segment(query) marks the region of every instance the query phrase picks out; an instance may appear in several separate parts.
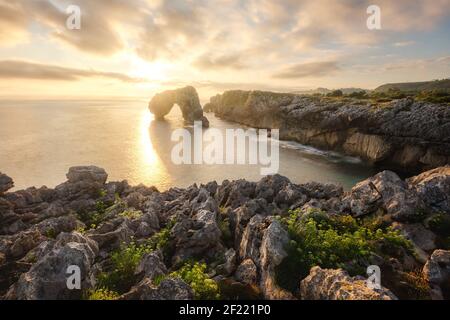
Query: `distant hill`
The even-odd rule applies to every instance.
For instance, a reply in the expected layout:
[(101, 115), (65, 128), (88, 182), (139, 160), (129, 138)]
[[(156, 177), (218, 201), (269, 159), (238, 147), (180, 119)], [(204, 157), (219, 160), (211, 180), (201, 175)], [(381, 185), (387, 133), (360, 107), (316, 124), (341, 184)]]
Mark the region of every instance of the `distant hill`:
[(310, 90), (296, 91), (291, 93), (300, 94), (327, 94), (332, 92), (335, 90), (340, 90), (345, 94), (349, 94), (355, 92), (367, 91), (369, 90), (358, 88), (346, 88), (332, 89), (322, 88), (319, 88)]
[(392, 89), (396, 89), (402, 91), (412, 91), (435, 90), (441, 90), (450, 91), (450, 79), (444, 79), (442, 80), (438, 80), (422, 82), (397, 83), (385, 84), (380, 86), (373, 91), (378, 92), (386, 92)]

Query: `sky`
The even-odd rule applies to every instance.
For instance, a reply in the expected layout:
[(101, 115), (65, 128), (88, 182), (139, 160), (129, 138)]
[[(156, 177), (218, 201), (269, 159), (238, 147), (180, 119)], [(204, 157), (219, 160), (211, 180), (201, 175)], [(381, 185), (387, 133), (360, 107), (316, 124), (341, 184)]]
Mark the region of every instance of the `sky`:
[[(450, 73), (450, 0), (181, 0), (0, 0), (0, 98), (36, 99), (59, 98), (101, 98), (148, 99), (156, 92), (188, 85), (196, 86), (203, 101), (215, 94), (232, 89), (286, 91), (297, 91), (320, 87), (333, 88), (354, 87), (372, 89), (384, 83), (418, 81), (448, 78)], [(381, 11), (381, 30), (369, 30), (366, 23), (369, 16), (366, 9), (371, 5), (377, 5)], [(81, 28), (72, 30), (65, 25), (70, 15), (66, 10), (71, 5), (79, 6), (81, 14)]]

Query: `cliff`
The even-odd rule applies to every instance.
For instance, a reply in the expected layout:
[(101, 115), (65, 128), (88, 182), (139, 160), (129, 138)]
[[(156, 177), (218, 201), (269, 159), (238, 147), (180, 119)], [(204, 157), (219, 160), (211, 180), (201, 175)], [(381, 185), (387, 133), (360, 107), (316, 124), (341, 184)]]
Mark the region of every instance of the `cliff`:
[(376, 103), (366, 100), (343, 98), (319, 97), (256, 91), (229, 91), (211, 98), (204, 111), (211, 111), (221, 118), (254, 127), (280, 129), (280, 139), (294, 140), (304, 144), (326, 149), (336, 150), (346, 154), (360, 157), (374, 164), (396, 168), (408, 171), (418, 171), (445, 165), (450, 163), (450, 109), (448, 104), (437, 104), (415, 101), (410, 98), (400, 99), (385, 103)]
[[(449, 240), (450, 234), (450, 167), (441, 167), (403, 181), (393, 172), (385, 171), (359, 183), (348, 193), (337, 185), (315, 183), (295, 184), (279, 175), (265, 177), (256, 183), (242, 180), (194, 185), (186, 189), (174, 188), (164, 192), (142, 185), (132, 186), (125, 182), (107, 182), (107, 173), (101, 167), (70, 167), (66, 181), (52, 189), (44, 187), (8, 192), (14, 181), (0, 172), (0, 297), (7, 299), (247, 299), (263, 298), (270, 299), (450, 299), (450, 261)], [(367, 265), (378, 265), (382, 272), (382, 287), (370, 289), (365, 282)], [(67, 288), (68, 266), (77, 266), (80, 270), (80, 289)]]

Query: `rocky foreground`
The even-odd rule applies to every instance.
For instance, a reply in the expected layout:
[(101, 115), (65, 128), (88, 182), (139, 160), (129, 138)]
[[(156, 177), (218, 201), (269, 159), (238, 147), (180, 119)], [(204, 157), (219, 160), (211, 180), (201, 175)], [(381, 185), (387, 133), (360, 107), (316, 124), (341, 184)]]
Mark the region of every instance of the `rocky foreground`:
[[(220, 185), (214, 182), (185, 189), (173, 188), (164, 192), (143, 185), (131, 186), (126, 182), (107, 182), (107, 174), (103, 169), (91, 166), (70, 168), (67, 181), (52, 189), (45, 187), (8, 192), (13, 186), (13, 180), (0, 172), (0, 294), (6, 299), (252, 299), (450, 299), (450, 167), (440, 167), (403, 181), (393, 172), (385, 171), (357, 184), (349, 193), (337, 185), (315, 183), (293, 184), (286, 178), (278, 175), (265, 177), (258, 182), (239, 181), (225, 181)], [(373, 289), (367, 287), (365, 269), (367, 265), (380, 265), (382, 287)], [(81, 290), (67, 288), (67, 268), (70, 264), (81, 268)], [(306, 273), (296, 272), (304, 268)]]
[(214, 112), (218, 117), (253, 127), (280, 129), (280, 139), (297, 141), (304, 144), (326, 149), (339, 151), (349, 155), (357, 156), (377, 165), (398, 168), (412, 173), (450, 164), (450, 109), (447, 103), (439, 104), (415, 101), (412, 97), (381, 103), (358, 99), (320, 97), (268, 92), (234, 90), (212, 97), (204, 109), (209, 112)]

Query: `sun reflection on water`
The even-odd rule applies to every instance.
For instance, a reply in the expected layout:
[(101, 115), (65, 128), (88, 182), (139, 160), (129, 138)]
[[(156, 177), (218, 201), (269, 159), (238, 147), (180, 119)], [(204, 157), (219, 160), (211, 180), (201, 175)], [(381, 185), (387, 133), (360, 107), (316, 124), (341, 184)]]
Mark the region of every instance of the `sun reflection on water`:
[(144, 179), (148, 185), (157, 185), (165, 187), (171, 184), (170, 175), (162, 160), (157, 153), (152, 143), (149, 131), (149, 127), (154, 118), (146, 109), (141, 116), (140, 133), (140, 146), (138, 151), (139, 153), (138, 157), (141, 163), (138, 170), (140, 171), (139, 175), (146, 178)]

